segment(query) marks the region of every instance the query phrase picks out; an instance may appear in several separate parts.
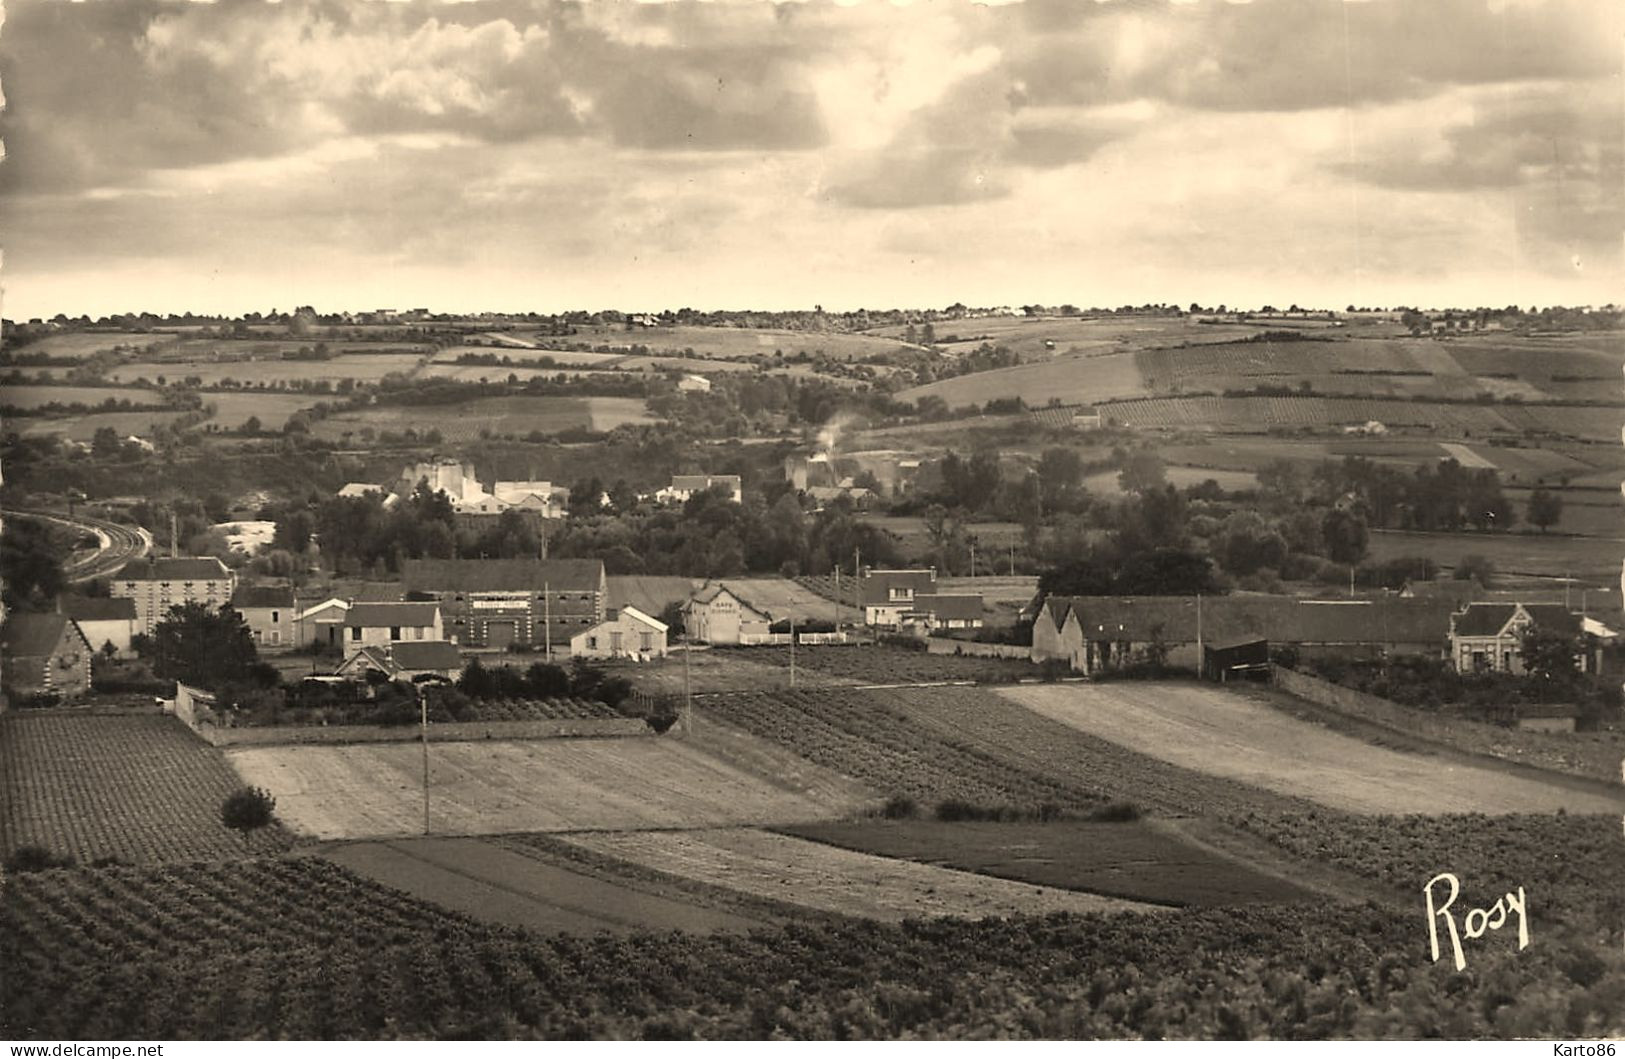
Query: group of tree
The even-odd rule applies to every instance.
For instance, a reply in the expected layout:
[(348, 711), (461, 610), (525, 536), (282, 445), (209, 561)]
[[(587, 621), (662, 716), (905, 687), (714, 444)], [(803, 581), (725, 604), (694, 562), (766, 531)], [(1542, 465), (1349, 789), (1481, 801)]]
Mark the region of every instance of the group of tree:
[[(1454, 532), (1470, 527), (1484, 531), (1509, 529), (1518, 522), (1518, 512), (1505, 494), (1498, 472), (1492, 468), (1465, 468), (1453, 458), (1422, 464), (1408, 471), (1352, 455), (1340, 461), (1325, 461), (1307, 472), (1299, 463), (1283, 460), (1266, 465), (1258, 473), (1261, 501), (1280, 510), (1310, 504), (1323, 507), (1345, 504), (1352, 507), (1374, 528)], [(1531, 497), (1528, 512), (1531, 523), (1544, 529), (1559, 522), (1562, 511), (1561, 496), (1539, 489)]]
[(478, 701), (494, 699), (550, 699), (570, 697), (598, 701), (618, 709), (633, 693), (633, 683), (625, 677), (613, 676), (583, 659), (574, 659), (568, 668), (545, 662), (535, 662), (525, 669), (510, 665), (486, 666), (477, 657), (466, 664), (456, 683), (457, 689), (469, 698)]

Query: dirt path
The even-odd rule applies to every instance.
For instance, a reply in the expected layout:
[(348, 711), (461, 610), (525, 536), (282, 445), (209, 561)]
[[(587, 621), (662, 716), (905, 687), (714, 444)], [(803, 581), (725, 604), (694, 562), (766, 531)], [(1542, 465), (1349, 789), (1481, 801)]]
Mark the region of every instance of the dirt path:
[(839, 914), (894, 921), (912, 917), (955, 916), (978, 918), (1022, 913), (1146, 911), (1156, 907), (1127, 900), (1051, 888), (857, 852), (789, 836), (748, 829), (715, 829), (677, 832), (614, 832), (564, 836), (570, 842), (600, 853), (766, 898)]
[(553, 933), (591, 934), (601, 931), (627, 933), (635, 930), (740, 931), (767, 925), (762, 921), (646, 893), (550, 864), (477, 838), (424, 838), (394, 841), (349, 843), (321, 849), (320, 855), (352, 871), (435, 904), (491, 922)]
[(1618, 812), (1625, 807), (1625, 790), (1617, 796), (1578, 790), (1443, 756), (1423, 756), (1380, 747), (1282, 714), (1264, 704), (1216, 688), (1192, 684), (1123, 682), (1101, 685), (1034, 686), (1000, 689), (999, 694), (1053, 719), (1165, 761), (1352, 812), (1437, 814), (1478, 812), (1496, 814), (1527, 812)]

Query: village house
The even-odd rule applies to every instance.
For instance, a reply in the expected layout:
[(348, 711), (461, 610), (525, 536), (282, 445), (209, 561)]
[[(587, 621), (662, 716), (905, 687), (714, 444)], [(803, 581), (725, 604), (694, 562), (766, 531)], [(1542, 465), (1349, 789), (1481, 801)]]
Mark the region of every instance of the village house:
[(295, 626), (298, 614), (293, 589), (283, 586), (241, 586), (231, 598), (231, 606), (243, 615), (257, 647), (262, 650), (284, 650), (296, 646)]
[(682, 392), (696, 392), (709, 393), (711, 389), (711, 381), (703, 376), (691, 374), (684, 374), (677, 384), (677, 389)]
[(1046, 597), (1033, 622), (1032, 661), (1065, 660), (1072, 669), (1088, 674), (1128, 664), (1153, 649), (1166, 652), (1167, 665), (1196, 671), (1203, 664), (1203, 647), (1265, 640), (1271, 646), (1291, 646), (1302, 657), (1380, 657), (1386, 654), (1414, 654), (1441, 657), (1447, 643), (1451, 605), (1445, 600), (1308, 600), (1277, 596), (1242, 595), (1211, 597)]
[(493, 486), (492, 493), (499, 511), (515, 510), (525, 513), (533, 513), (542, 518), (551, 519), (564, 518), (568, 513), (570, 489), (542, 480), (523, 480), (505, 481), (499, 480)]
[(12, 703), (39, 695), (54, 695), (68, 701), (89, 693), (91, 682), (91, 660), (95, 649), (78, 625), (64, 614), (53, 613), (11, 613), (0, 628), (0, 689)]
[(331, 597), (297, 611), (294, 628), (294, 643), (304, 647), (324, 647), (337, 648), (343, 645), (345, 618), (351, 604), (347, 599)]
[(570, 654), (572, 658), (632, 658), (642, 661), (666, 656), (668, 626), (631, 605), (610, 612), (605, 621), (577, 634), (570, 639)]
[[(1582, 616), (1557, 603), (1473, 602), (1452, 617), (1449, 636), (1451, 661), (1458, 672), (1467, 673), (1491, 671), (1519, 674), (1525, 673), (1521, 652), (1522, 635), (1532, 626), (1577, 639), (1584, 630)], [(1576, 658), (1582, 671), (1591, 672), (1595, 667), (1593, 660), (1583, 652)]]
[(443, 623), (439, 605), (432, 602), (407, 602), (381, 603), (361, 602), (349, 605), (344, 617), (345, 643), (347, 648), (398, 643), (404, 641), (434, 641), (444, 639)]
[(716, 582), (705, 586), (683, 606), (684, 626), (688, 639), (711, 644), (736, 645), (764, 642), (770, 635), (773, 617), (766, 609), (752, 604), (724, 582)]
[(739, 475), (674, 475), (670, 486), (660, 489), (653, 494), (656, 501), (662, 503), (684, 503), (694, 495), (716, 487), (725, 487), (733, 503), (742, 503), (742, 481)]
[(881, 569), (863, 568), (859, 589), (859, 597), (866, 625), (883, 628), (899, 628), (903, 623), (905, 616), (914, 611), (916, 596), (937, 595), (935, 569)]
[(336, 669), (336, 675), (352, 680), (366, 680), (368, 673), (379, 673), (389, 680), (404, 680), (413, 681), (431, 677), (453, 680), (460, 674), (462, 666), (461, 656), (455, 644), (441, 640), (411, 641), (363, 646), (352, 653)]
[(134, 600), (127, 598), (62, 596), (60, 602), (60, 609), (63, 614), (78, 624), (87, 641), (101, 654), (110, 643), (119, 657), (128, 657), (132, 652), (132, 639), (137, 630), (137, 614)]
[(518, 643), (564, 651), (575, 634), (606, 619), (607, 580), (601, 559), (453, 559), (405, 561), (402, 573), (407, 595), (439, 602), (448, 637), (465, 646), (499, 648)]
[(138, 560), (128, 564), (110, 578), (109, 590), (112, 597), (133, 599), (136, 610), (136, 631), (150, 636), (156, 625), (166, 617), (170, 607), (197, 601), (212, 610), (230, 601), (236, 586), (236, 575), (216, 557), (168, 557)]
[(982, 628), (984, 624), (984, 610), (983, 597), (979, 594), (937, 594), (916, 595), (913, 609), (904, 616), (905, 623), (920, 622), (930, 631)]

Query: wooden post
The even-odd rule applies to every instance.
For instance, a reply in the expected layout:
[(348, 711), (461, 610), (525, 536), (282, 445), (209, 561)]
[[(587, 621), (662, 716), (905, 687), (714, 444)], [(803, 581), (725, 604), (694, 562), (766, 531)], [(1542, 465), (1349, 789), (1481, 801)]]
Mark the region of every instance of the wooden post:
[(549, 664), (552, 660), (551, 639), (550, 586), (550, 582), (544, 580), (544, 638), (546, 657)]
[(416, 685), (416, 691), (420, 706), (420, 721), (422, 744), (423, 821), (423, 830), (425, 835), (430, 834), (429, 783), (430, 774), (429, 763), (427, 708), (426, 696), (422, 685)]
[(795, 668), (795, 657), (796, 637), (794, 616), (790, 617), (790, 655), (789, 678), (790, 686), (793, 690), (795, 686), (796, 673)]

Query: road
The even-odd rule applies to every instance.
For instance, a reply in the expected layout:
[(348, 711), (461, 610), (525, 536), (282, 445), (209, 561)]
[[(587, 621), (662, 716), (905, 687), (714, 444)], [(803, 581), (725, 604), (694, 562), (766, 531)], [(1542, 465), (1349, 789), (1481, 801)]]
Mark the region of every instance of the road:
[(76, 553), (64, 561), (63, 570), (66, 580), (71, 583), (83, 582), (115, 572), (126, 564), (147, 555), (153, 541), (147, 531), (80, 514), (69, 517), (51, 512), (20, 510), (5, 513), (11, 517), (30, 517), (53, 522), (85, 534), (97, 536), (99, 547), (93, 554)]

